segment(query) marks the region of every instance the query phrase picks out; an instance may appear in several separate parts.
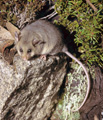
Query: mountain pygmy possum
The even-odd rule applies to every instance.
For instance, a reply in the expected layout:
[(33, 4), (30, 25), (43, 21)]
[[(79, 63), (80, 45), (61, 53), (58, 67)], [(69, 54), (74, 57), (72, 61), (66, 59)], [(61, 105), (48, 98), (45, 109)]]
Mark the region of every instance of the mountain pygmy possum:
[(87, 71), (83, 64), (75, 57), (69, 52), (68, 53), (67, 48), (63, 41), (62, 35), (61, 33), (56, 26), (45, 20), (37, 20), (37, 21), (30, 24), (23, 28), (19, 34), (16, 31), (15, 34), (15, 46), (18, 53), (24, 60), (28, 60), (34, 56), (37, 55), (55, 55), (56, 53), (63, 52), (65, 53), (79, 64), (83, 69), (86, 75), (88, 84), (86, 95), (83, 102), (81, 103), (80, 107), (76, 110), (74, 111), (78, 111), (84, 104), (88, 96), (90, 88), (90, 79)]

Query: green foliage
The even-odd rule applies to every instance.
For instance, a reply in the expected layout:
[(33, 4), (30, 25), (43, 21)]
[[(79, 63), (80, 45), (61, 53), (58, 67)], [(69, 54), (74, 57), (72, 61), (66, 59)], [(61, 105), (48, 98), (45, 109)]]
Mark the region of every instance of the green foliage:
[(72, 32), (76, 32), (75, 36), (74, 41), (78, 46), (78, 51), (83, 54), (81, 54), (81, 58), (86, 61), (88, 65), (94, 65), (92, 64), (98, 65), (103, 68), (103, 47), (102, 43), (103, 39), (102, 40), (103, 32), (103, 5), (102, 0), (99, 3), (99, 0), (90, 0), (91, 2), (98, 10), (99, 11), (95, 12), (94, 11), (87, 3), (82, 0), (57, 0), (57, 2), (55, 2), (55, 8), (60, 17), (57, 23), (58, 24), (60, 24), (66, 27), (66, 29), (70, 31), (72, 34)]

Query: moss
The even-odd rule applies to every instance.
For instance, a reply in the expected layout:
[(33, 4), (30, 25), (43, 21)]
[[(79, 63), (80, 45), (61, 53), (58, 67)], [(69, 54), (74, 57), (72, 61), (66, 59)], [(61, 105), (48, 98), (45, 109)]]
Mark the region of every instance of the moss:
[(77, 45), (78, 46), (78, 50), (81, 54), (81, 59), (83, 59), (89, 66), (94, 65), (94, 64), (99, 66), (103, 68), (103, 52), (102, 41), (101, 37), (103, 34), (103, 2), (98, 0), (91, 0), (92, 4), (97, 8), (98, 8), (98, 11), (96, 12), (85, 2), (81, 0), (77, 1), (79, 0), (57, 0), (57, 2), (55, 2), (55, 10), (56, 10), (60, 17), (58, 21), (56, 21), (57, 24), (65, 26), (68, 31), (72, 32), (76, 32), (75, 36), (74, 41)]

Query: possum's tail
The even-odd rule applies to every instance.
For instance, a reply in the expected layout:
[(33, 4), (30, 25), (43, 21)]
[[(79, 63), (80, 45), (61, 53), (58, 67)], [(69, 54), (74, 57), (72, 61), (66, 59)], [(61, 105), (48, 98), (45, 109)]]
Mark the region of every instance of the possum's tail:
[(83, 69), (86, 75), (87, 79), (87, 81), (88, 85), (86, 94), (84, 99), (80, 106), (80, 107), (75, 110), (72, 111), (75, 112), (79, 110), (84, 104), (86, 101), (89, 94), (90, 88), (90, 80), (89, 75), (86, 69), (82, 63), (75, 57), (69, 52), (67, 51), (65, 51), (65, 53), (79, 64)]

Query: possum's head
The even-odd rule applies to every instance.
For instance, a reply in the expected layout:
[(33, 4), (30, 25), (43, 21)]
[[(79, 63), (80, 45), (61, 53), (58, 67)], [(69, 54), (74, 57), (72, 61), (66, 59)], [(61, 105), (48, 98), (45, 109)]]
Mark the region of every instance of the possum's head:
[(19, 35), (16, 31), (15, 36), (15, 45), (18, 53), (24, 60), (28, 60), (34, 56), (36, 55), (40, 55), (44, 45), (43, 46), (44, 42), (40, 40), (40, 38), (36, 35), (32, 33), (28, 32), (25, 32), (25, 34), (23, 33), (19, 33)]

